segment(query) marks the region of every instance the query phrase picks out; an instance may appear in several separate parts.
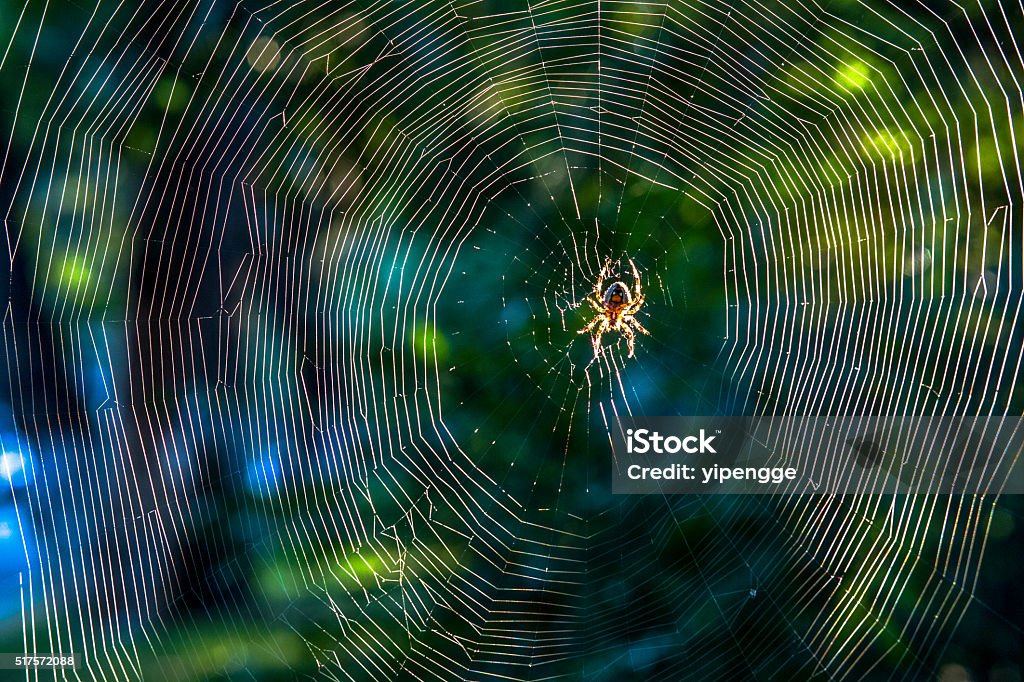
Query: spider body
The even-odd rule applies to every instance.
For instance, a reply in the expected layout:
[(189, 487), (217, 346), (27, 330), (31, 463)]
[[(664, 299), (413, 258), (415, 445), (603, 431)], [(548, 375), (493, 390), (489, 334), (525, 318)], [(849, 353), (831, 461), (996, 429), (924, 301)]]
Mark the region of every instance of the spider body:
[(650, 334), (634, 317), (644, 304), (645, 300), (638, 271), (632, 260), (629, 260), (635, 282), (633, 294), (622, 281), (615, 281), (602, 293), (605, 278), (611, 263), (609, 258), (602, 269), (592, 294), (586, 299), (598, 314), (584, 327), (577, 332), (581, 334), (587, 333), (591, 334), (595, 357), (600, 355), (602, 334), (611, 331), (618, 332), (625, 336), (629, 352), (627, 357), (633, 357), (635, 348), (635, 331), (645, 334)]

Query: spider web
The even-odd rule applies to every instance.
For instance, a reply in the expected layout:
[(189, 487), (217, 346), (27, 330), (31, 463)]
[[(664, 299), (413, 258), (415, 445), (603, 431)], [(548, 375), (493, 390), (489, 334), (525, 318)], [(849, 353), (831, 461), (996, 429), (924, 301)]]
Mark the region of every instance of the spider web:
[[(78, 654), (75, 676), (91, 679), (205, 679), (216, 674), (344, 679), (773, 678), (916, 676), (933, 672), (973, 595), (998, 489), (984, 495), (781, 498), (611, 497), (609, 432), (617, 416), (637, 414), (863, 415), (1020, 413), (1019, 159), (1015, 131), (1022, 123), (1020, 8), (997, 4), (813, 2), (483, 2), (51, 3), (31, 1), (2, 8), (6, 146), (1, 174), (8, 256), (2, 473), (8, 481), (0, 533), (12, 556), (2, 580), (18, 603), (8, 615), (5, 649)], [(636, 261), (647, 298), (634, 359), (619, 334), (606, 333), (599, 355), (579, 331), (594, 314), (586, 302), (607, 259), (627, 286)]]

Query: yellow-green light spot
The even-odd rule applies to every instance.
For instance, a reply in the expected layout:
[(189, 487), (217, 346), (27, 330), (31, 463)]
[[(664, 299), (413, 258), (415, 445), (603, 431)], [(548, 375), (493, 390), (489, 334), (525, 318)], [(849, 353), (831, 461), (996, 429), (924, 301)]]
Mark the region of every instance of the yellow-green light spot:
[(169, 112), (174, 113), (179, 111), (184, 108), (188, 101), (191, 94), (187, 85), (173, 78), (163, 78), (155, 87), (153, 93), (153, 99), (160, 108)]
[(442, 363), (448, 357), (449, 345), (446, 336), (437, 329), (436, 325), (430, 324), (416, 323), (410, 331), (410, 339), (414, 352), (421, 358), (427, 361), (433, 361), (436, 356), (437, 362)]
[(91, 270), (83, 260), (74, 256), (65, 259), (59, 269), (57, 278), (60, 285), (76, 289), (91, 282), (92, 275)]
[(837, 84), (851, 92), (858, 92), (866, 88), (871, 83), (871, 68), (865, 62), (858, 60), (841, 63), (835, 74), (835, 80)]
[(376, 577), (384, 573), (386, 569), (385, 565), (376, 555), (364, 553), (346, 555), (343, 568), (354, 581), (356, 585), (363, 587), (372, 586), (376, 581)]
[(880, 159), (895, 160), (902, 154), (910, 151), (910, 140), (904, 131), (900, 130), (894, 131), (882, 130), (864, 137), (862, 141), (864, 152), (869, 156)]

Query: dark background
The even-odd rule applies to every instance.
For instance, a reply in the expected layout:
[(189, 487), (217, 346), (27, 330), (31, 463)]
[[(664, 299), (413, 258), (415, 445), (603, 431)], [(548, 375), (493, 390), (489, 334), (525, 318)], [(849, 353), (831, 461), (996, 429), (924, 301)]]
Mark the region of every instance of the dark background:
[[(0, 185), (6, 232), (0, 431), (0, 643), (2, 651), (74, 651), (88, 661), (81, 678), (205, 680), (374, 679), (1021, 679), (1024, 601), (1019, 563), (1024, 537), (1020, 496), (814, 498), (612, 497), (608, 429), (615, 414), (1020, 414), (1020, 178), (1019, 6), (835, 2), (820, 4), (451, 3), (387, 4), (72, 3), (0, 3), (5, 153)], [(647, 300), (634, 359), (612, 332), (599, 359), (579, 331), (593, 314), (585, 302), (605, 261), (630, 285), (629, 258), (639, 265)]]

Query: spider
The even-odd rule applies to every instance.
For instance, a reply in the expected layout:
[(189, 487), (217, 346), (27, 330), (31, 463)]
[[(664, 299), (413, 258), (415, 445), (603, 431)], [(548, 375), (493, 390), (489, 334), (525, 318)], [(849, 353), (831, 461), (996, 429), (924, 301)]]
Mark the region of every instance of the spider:
[(626, 338), (629, 351), (628, 357), (633, 357), (635, 340), (634, 329), (648, 336), (649, 332), (634, 317), (644, 304), (645, 300), (638, 271), (632, 260), (629, 261), (635, 282), (635, 292), (632, 296), (627, 286), (621, 281), (614, 282), (602, 293), (602, 287), (612, 259), (607, 259), (601, 271), (594, 290), (587, 300), (598, 313), (585, 327), (579, 330), (578, 334), (591, 333), (595, 357), (599, 357), (602, 335), (608, 331), (621, 332)]

